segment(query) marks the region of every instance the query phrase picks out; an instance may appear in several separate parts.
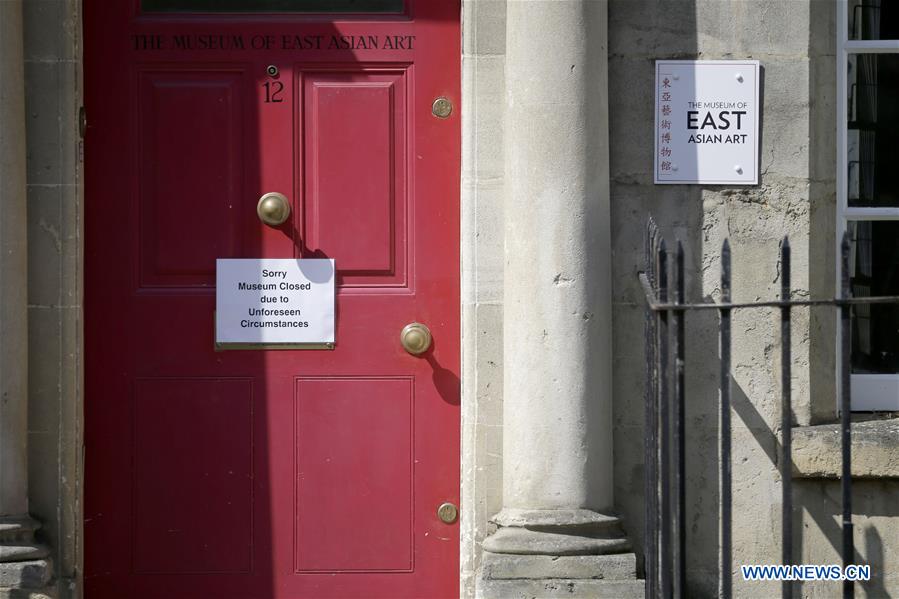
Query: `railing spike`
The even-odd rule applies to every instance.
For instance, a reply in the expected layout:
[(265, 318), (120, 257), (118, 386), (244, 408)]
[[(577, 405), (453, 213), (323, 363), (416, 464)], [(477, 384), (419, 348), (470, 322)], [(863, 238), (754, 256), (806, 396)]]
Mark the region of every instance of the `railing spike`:
[[(719, 568), (720, 572), (720, 596), (724, 599), (731, 599), (732, 595), (732, 475), (731, 450), (731, 309), (722, 307), (719, 312), (720, 362), (720, 412), (719, 417), (720, 451), (719, 455), (720, 465), (721, 536), (720, 541), (721, 552)], [(731, 252), (729, 240), (725, 239), (722, 245), (721, 288), (721, 302), (725, 304), (731, 302)]]
[[(839, 332), (841, 347), (840, 382), (841, 451), (842, 455), (841, 474), (842, 518), (842, 558), (844, 567), (855, 562), (852, 515), (851, 439), (851, 306), (844, 302), (840, 307)], [(851, 237), (848, 229), (844, 234), (841, 246), (841, 299), (848, 299), (851, 295), (850, 262)], [(854, 595), (854, 584), (852, 580), (843, 580), (843, 599), (851, 599)]]
[[(686, 597), (686, 489), (685, 412), (685, 311), (679, 310), (674, 313), (675, 360), (674, 365), (675, 376), (674, 387), (674, 447), (675, 479), (674, 511), (675, 535), (673, 546), (674, 589), (674, 599), (682, 599)], [(675, 304), (683, 304), (685, 296), (685, 274), (683, 245), (678, 238), (675, 265)]]
[[(791, 347), (791, 308), (788, 304), (781, 307), (781, 380), (782, 394), (781, 417), (782, 439), (781, 463), (782, 493), (782, 565), (792, 565), (792, 416), (791, 373), (792, 362)], [(788, 238), (785, 236), (781, 245), (780, 269), (781, 273), (781, 299), (787, 303), (791, 298), (791, 252)], [(785, 579), (782, 583), (782, 599), (792, 599), (792, 582)]]
[[(659, 539), (659, 596), (669, 599), (672, 593), (672, 571), (671, 534), (670, 453), (669, 346), (669, 311), (656, 312), (658, 355), (658, 395), (657, 399), (658, 421), (659, 506), (658, 517)], [(667, 303), (669, 299), (668, 256), (666, 243), (663, 237), (659, 243), (657, 256), (658, 272), (658, 296), (660, 302)]]

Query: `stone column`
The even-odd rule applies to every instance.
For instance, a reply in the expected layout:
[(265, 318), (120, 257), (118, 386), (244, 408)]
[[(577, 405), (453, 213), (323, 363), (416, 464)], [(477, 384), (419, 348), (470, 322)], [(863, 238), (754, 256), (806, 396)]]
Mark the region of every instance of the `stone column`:
[(505, 215), (503, 461), (503, 510), (493, 518), (499, 529), (482, 543), (485, 551), (478, 591), (480, 596), (553, 596), (555, 589), (569, 589), (567, 596), (642, 596), (642, 584), (635, 580), (635, 560), (616, 518), (607, 514), (613, 504), (611, 382), (611, 304), (607, 113), (607, 4), (599, 0), (508, 1), (506, 26)]
[(28, 589), (36, 592), (15, 594), (24, 597), (42, 597), (38, 590), (45, 587), (50, 577), (50, 569), (46, 559), (47, 549), (33, 543), (33, 534), (39, 525), (28, 515), (27, 436), (27, 322), (26, 157), (22, 7), (21, 0), (0, 0), (0, 596), (10, 589)]

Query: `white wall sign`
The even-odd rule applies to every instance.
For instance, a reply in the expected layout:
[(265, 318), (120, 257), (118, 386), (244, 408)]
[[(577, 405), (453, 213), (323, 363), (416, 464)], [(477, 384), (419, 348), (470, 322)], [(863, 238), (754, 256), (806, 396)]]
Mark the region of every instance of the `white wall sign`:
[(758, 184), (759, 69), (759, 61), (700, 61), (656, 60), (656, 87), (654, 183), (659, 184)]
[(335, 268), (333, 259), (218, 259), (216, 279), (216, 343), (221, 345), (236, 344), (333, 344), (335, 332)]

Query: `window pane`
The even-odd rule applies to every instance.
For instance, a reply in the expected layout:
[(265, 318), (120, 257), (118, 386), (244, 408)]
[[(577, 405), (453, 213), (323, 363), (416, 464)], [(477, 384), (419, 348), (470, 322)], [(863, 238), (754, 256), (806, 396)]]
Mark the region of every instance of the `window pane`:
[(142, 0), (141, 6), (144, 12), (239, 12), (244, 13), (267, 12), (323, 13), (401, 13), (404, 8), (404, 0)]
[[(850, 221), (848, 225), (852, 240), (850, 259), (850, 278), (853, 297), (888, 295), (899, 295), (899, 221)], [(852, 372), (856, 374), (889, 373), (899, 373), (899, 305), (857, 305), (852, 307)]]
[(848, 98), (847, 173), (849, 206), (884, 207), (899, 207), (899, 116), (899, 58), (899, 54), (859, 54), (849, 56), (848, 73)]
[(856, 40), (880, 40), (899, 39), (899, 4), (894, 0), (848, 0), (848, 11), (849, 39)]

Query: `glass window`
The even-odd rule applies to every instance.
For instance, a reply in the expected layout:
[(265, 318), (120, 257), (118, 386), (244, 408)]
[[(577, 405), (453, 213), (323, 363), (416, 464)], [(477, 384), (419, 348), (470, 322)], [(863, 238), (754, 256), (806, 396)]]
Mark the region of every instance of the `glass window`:
[[(850, 260), (850, 279), (853, 297), (869, 296), (899, 295), (899, 221), (850, 221), (847, 226), (852, 240)], [(854, 374), (889, 374), (899, 372), (899, 305), (891, 304), (853, 306), (852, 333), (852, 369)]]
[[(899, 142), (899, 56), (899, 0), (838, 0), (838, 59), (840, 88), (838, 92), (838, 150), (837, 245), (841, 242), (843, 232), (848, 232), (851, 240), (850, 273), (851, 292), (855, 297), (899, 295)], [(899, 304), (855, 305), (851, 310), (851, 380), (853, 407), (862, 410), (896, 410), (899, 396)]]
[(899, 78), (899, 54), (851, 54), (848, 58), (847, 144), (848, 206), (899, 207), (899, 179), (896, 175), (896, 167), (899, 163), (899, 144), (896, 139), (899, 134)]
[(899, 20), (896, 15), (899, 10), (899, 3), (895, 0), (849, 0), (848, 5), (849, 12), (848, 17), (848, 39), (855, 40), (892, 40), (899, 39)]
[(141, 4), (143, 12), (204, 12), (208, 13), (233, 12), (245, 13), (268, 12), (313, 13), (402, 13), (404, 8), (404, 0), (142, 0)]

